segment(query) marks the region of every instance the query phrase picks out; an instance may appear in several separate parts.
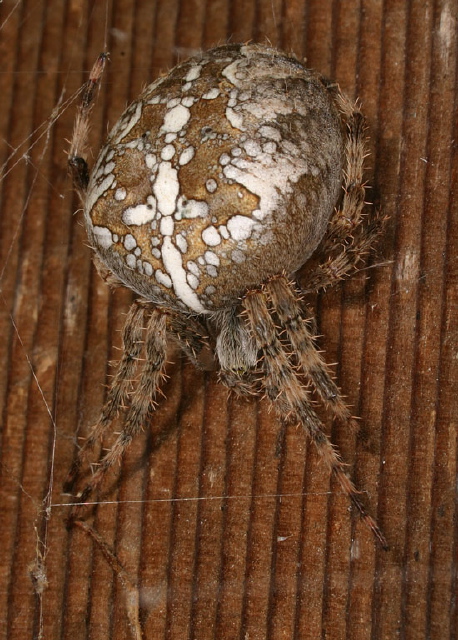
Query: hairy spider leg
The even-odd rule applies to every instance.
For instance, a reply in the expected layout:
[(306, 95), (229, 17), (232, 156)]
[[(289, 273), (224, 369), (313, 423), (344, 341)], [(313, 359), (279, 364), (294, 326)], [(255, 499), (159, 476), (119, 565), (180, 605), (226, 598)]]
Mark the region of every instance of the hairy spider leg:
[(272, 304), (274, 311), (278, 317), (282, 326), (286, 331), (288, 339), (297, 357), (303, 371), (309, 378), (313, 386), (325, 404), (340, 421), (353, 423), (351, 427), (356, 428), (350, 411), (345, 403), (337, 386), (333, 380), (328, 366), (318, 350), (307, 322), (303, 317), (303, 313), (292, 287), (282, 276), (273, 278), (266, 283), (265, 290)]
[[(151, 309), (145, 332), (145, 359), (140, 378), (129, 400), (129, 406), (122, 430), (112, 447), (100, 461), (94, 474), (80, 495), (80, 502), (85, 502), (91, 494), (96, 490), (109, 468), (120, 461), (125, 451), (137, 434), (141, 431), (155, 407), (157, 394), (164, 379), (164, 368), (166, 361), (166, 317), (162, 311)], [(122, 373), (118, 370), (109, 392), (109, 398), (102, 412), (103, 417), (109, 414), (113, 420), (121, 406), (118, 402), (119, 397), (125, 398), (124, 392), (119, 391), (119, 387), (130, 387), (131, 380), (122, 378)], [(89, 438), (92, 442), (104, 432), (109, 424), (105, 422), (102, 429), (99, 422), (95, 427)], [(132, 319), (135, 323), (139, 317), (135, 313)], [(130, 327), (134, 333), (138, 327)], [(124, 353), (122, 363), (126, 354)]]
[(340, 205), (335, 211), (329, 223), (328, 230), (319, 249), (320, 254), (328, 256), (325, 262), (314, 266), (302, 280), (307, 283), (304, 292), (310, 292), (325, 288), (350, 275), (356, 268), (358, 264), (370, 251), (383, 229), (385, 219), (377, 209), (368, 216), (363, 215), (366, 186), (364, 179), (364, 162), (367, 155), (365, 132), (367, 128), (365, 119), (357, 104), (352, 104), (340, 91), (337, 96), (337, 103), (343, 116), (347, 123), (346, 154), (346, 162), (343, 181), (343, 197)]
[(350, 232), (360, 224), (362, 213), (365, 203), (365, 192), (366, 184), (364, 180), (364, 164), (367, 154), (365, 133), (367, 128), (366, 121), (357, 104), (353, 105), (340, 91), (337, 98), (337, 103), (347, 125), (346, 145), (345, 149), (346, 165), (344, 170), (343, 195), (341, 207), (337, 212), (337, 219), (334, 221), (330, 240), (335, 239), (345, 240)]
[(76, 114), (70, 148), (68, 154), (68, 163), (72, 176), (74, 186), (81, 197), (85, 192), (89, 182), (89, 172), (86, 158), (89, 127), (89, 118), (94, 102), (95, 93), (108, 60), (108, 53), (101, 53), (98, 57), (91, 70), (89, 78), (82, 89), (82, 99)]
[(388, 548), (386, 540), (376, 522), (367, 512), (359, 497), (357, 489), (345, 471), (345, 466), (332, 444), (324, 432), (322, 424), (312, 407), (309, 393), (298, 378), (293, 365), (286, 354), (273, 319), (269, 310), (265, 294), (261, 291), (253, 291), (246, 295), (243, 302), (252, 333), (262, 356), (263, 384), (267, 397), (271, 400), (281, 419), (294, 419), (303, 426), (317, 449), (320, 456), (332, 473), (338, 480), (344, 492), (356, 507), (365, 523), (372, 531), (384, 549)]
[(122, 356), (113, 379), (109, 388), (106, 400), (97, 423), (93, 426), (90, 433), (86, 439), (72, 465), (63, 490), (70, 493), (79, 475), (81, 467), (86, 458), (87, 453), (92, 450), (97, 442), (101, 440), (112, 422), (126, 405), (128, 401), (139, 359), (142, 353), (143, 345), (143, 335), (144, 307), (135, 302), (131, 306), (125, 320), (122, 336)]
[(195, 367), (199, 369), (212, 370), (215, 368), (215, 361), (211, 351), (211, 341), (206, 326), (196, 318), (191, 316), (173, 313), (167, 313), (167, 327), (171, 336)]

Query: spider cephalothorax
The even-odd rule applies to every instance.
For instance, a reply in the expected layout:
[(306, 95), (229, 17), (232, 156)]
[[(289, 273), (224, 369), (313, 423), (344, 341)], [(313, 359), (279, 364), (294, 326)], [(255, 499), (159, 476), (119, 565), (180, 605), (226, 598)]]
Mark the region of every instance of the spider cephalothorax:
[[(262, 392), (274, 403), (280, 417), (302, 424), (329, 467), (384, 546), (385, 542), (375, 522), (367, 515), (312, 406), (309, 385), (336, 418), (350, 423), (352, 418), (315, 344), (313, 325), (291, 279), (321, 243), (327, 257), (310, 268), (307, 289), (318, 290), (349, 274), (371, 245), (378, 230), (378, 221), (361, 224), (364, 202), (363, 163), (365, 157), (363, 116), (336, 87), (294, 59), (272, 48), (256, 45), (225, 45), (184, 62), (146, 88), (115, 125), (90, 175), (84, 158), (88, 112), (105, 57), (94, 67), (77, 120), (69, 161), (84, 204), (84, 216), (97, 267), (107, 282), (129, 286), (139, 297), (128, 314), (123, 335), (123, 354), (100, 418), (78, 456), (70, 476), (70, 484), (76, 480), (84, 454), (102, 436), (125, 405), (129, 405), (122, 432), (83, 491), (81, 499), (86, 499), (149, 418), (162, 377), (168, 336), (176, 340), (197, 366), (217, 366), (223, 383), (241, 393)], [(137, 372), (140, 353), (145, 352), (145, 362)], [(209, 365), (209, 350), (215, 355)]]

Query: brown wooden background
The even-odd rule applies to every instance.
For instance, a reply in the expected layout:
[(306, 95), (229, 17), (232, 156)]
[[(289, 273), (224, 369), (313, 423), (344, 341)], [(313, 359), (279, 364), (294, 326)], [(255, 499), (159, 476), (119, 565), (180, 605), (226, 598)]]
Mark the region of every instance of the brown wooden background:
[[(4, 173), (1, 181), (0, 342), (1, 469), (0, 506), (0, 639), (43, 638), (47, 640), (130, 638), (125, 592), (98, 549), (81, 530), (65, 530), (68, 497), (62, 495), (62, 483), (74, 454), (75, 435), (94, 420), (103, 400), (107, 361), (113, 357), (130, 294), (120, 291), (112, 296), (94, 272), (65, 165), (75, 105), (67, 103), (84, 81), (98, 53), (107, 47), (112, 55), (93, 118), (92, 143), (95, 154), (104, 134), (143, 85), (187, 55), (227, 40), (268, 42), (307, 58), (307, 64), (337, 80), (350, 96), (360, 96), (370, 124), (373, 195), (390, 217), (377, 265), (316, 301), (328, 362), (336, 362), (339, 382), (362, 420), (358, 436), (329, 425), (330, 431), (389, 540), (391, 551), (381, 552), (295, 427), (281, 433), (265, 402), (231, 401), (214, 376), (201, 374), (175, 356), (164, 400), (152, 425), (130, 450), (117, 482), (96, 510), (94, 526), (113, 547), (139, 589), (144, 638), (187, 640), (457, 638), (457, 537), (456, 484), (458, 324), (457, 257), (458, 253), (456, 103), (457, 41), (456, 0), (100, 0), (4, 0), (0, 5), (0, 158)], [(34, 589), (31, 574), (43, 567)]]

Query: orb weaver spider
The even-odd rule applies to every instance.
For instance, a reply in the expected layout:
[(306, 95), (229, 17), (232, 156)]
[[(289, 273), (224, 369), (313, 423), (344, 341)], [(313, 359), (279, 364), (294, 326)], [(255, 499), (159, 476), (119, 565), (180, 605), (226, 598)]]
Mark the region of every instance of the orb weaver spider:
[[(357, 104), (352, 104), (336, 86), (285, 53), (263, 45), (224, 45), (183, 62), (148, 86), (134, 103), (128, 107), (110, 133), (91, 172), (86, 162), (87, 134), (94, 94), (107, 57), (103, 54), (94, 66), (78, 112), (68, 159), (74, 183), (83, 200), (85, 224), (98, 272), (112, 286), (126, 286), (138, 295), (127, 316), (123, 332), (123, 352), (98, 421), (82, 447), (69, 474), (67, 490), (78, 484), (86, 455), (107, 432), (122, 409), (127, 408), (121, 432), (78, 497), (80, 502), (86, 501), (152, 415), (164, 373), (168, 338), (175, 341), (197, 367), (218, 369), (221, 382), (239, 394), (264, 394), (275, 408), (281, 420), (301, 424), (323, 460), (384, 549), (388, 545), (377, 523), (368, 513), (313, 407), (312, 398), (318, 397), (332, 417), (354, 427), (354, 420), (317, 347), (314, 322), (293, 276), (312, 257), (306, 291), (319, 291), (350, 275), (370, 251), (383, 225), (378, 213), (364, 217), (365, 193), (363, 166), (366, 154), (364, 118)], [(320, 262), (312, 258), (319, 244), (326, 258)]]

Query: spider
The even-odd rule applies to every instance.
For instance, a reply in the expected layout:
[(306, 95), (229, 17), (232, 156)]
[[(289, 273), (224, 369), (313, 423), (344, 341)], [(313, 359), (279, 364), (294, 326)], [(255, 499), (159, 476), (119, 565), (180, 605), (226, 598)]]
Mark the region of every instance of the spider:
[[(138, 295), (124, 322), (122, 355), (99, 418), (74, 461), (67, 483), (67, 491), (80, 482), (83, 461), (122, 411), (126, 410), (122, 431), (78, 496), (83, 503), (99, 486), (109, 468), (120, 460), (129, 444), (151, 418), (163, 378), (168, 338), (175, 341), (198, 368), (218, 369), (221, 382), (239, 394), (263, 394), (273, 404), (281, 421), (302, 425), (328, 467), (383, 547), (388, 545), (376, 522), (367, 512), (339, 456), (326, 434), (312, 404), (317, 397), (334, 418), (354, 427), (354, 420), (317, 346), (314, 320), (303, 299), (304, 292), (320, 291), (352, 273), (372, 247), (383, 223), (378, 213), (364, 217), (365, 193), (363, 166), (366, 154), (364, 118), (357, 104), (351, 103), (336, 86), (298, 60), (268, 46), (232, 44), (221, 46), (183, 62), (148, 86), (115, 124), (90, 173), (85, 159), (90, 110), (107, 55), (101, 55), (92, 72), (78, 112), (69, 155), (69, 165), (84, 206), (84, 219), (98, 272), (112, 286), (126, 286)], [(308, 263), (307, 285), (300, 290), (293, 276)], [(318, 245), (323, 259), (316, 259)]]

